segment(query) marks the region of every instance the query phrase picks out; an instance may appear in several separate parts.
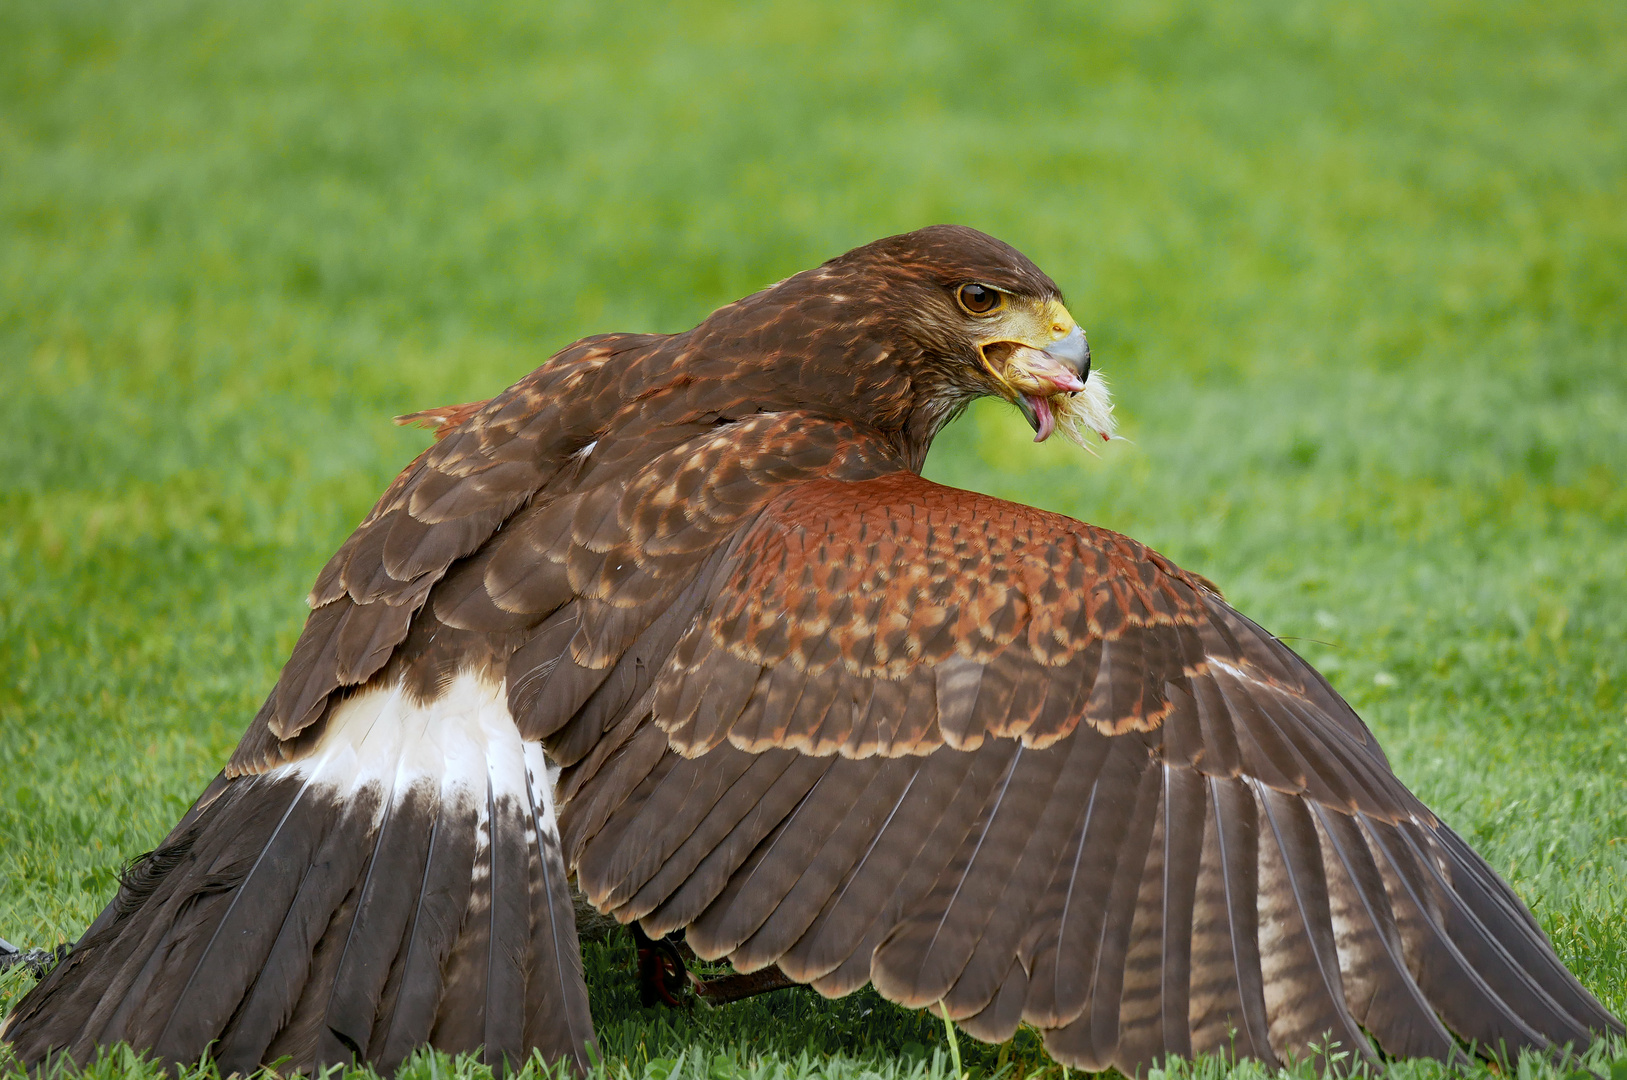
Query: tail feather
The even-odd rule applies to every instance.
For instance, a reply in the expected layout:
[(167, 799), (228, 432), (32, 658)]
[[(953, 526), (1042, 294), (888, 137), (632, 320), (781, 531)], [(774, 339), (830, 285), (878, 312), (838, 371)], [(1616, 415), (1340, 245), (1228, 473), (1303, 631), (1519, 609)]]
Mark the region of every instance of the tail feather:
[[(124, 875), (118, 894), (82, 937), (77, 947), (45, 977), (32, 993), (24, 997), (0, 1027), (0, 1033), (24, 1061), (39, 1060), (54, 1050), (68, 1050), (76, 1040), (103, 1028), (123, 995), (107, 993), (114, 984), (126, 985), (140, 968), (146, 954), (136, 959), (133, 972), (127, 970), (140, 942), (140, 933), (119, 934), (128, 924), (131, 911), (143, 905), (188, 858), (198, 835), (184, 820), (158, 848), (135, 863)], [(99, 963), (91, 964), (89, 950), (93, 945), (99, 949)]]
[(349, 921), (332, 989), (323, 1018), (323, 1044), (318, 1054), (325, 1060), (366, 1059), (371, 1048), (376, 1019), (396, 954), (401, 950), (419, 890), (400, 887), (405, 882), (421, 883), (427, 871), (432, 827), (436, 817), (439, 793), (423, 782), (410, 785), (398, 801), (387, 807), (361, 888), (360, 898)]
[(527, 983), (524, 1045), (539, 1048), (549, 1061), (571, 1055), (584, 1072), (590, 1066), (585, 1051), (593, 1042), (593, 1030), (575, 921), (575, 904), (569, 887), (553, 797), (553, 775), (538, 745), (526, 744), (527, 806), (535, 840), (531, 861), (533, 909), (531, 955), (534, 965)]
[(355, 842), (369, 830), (379, 802), (379, 793), (365, 789), (349, 804), (318, 796), (312, 799), (307, 788), (284, 817), (248, 873), (233, 887), (231, 903), (201, 950), (177, 948), (178, 964), (166, 964), (158, 977), (168, 983), (170, 970), (186, 979), (178, 995), (165, 994), (162, 1009), (168, 1014), (154, 1041), (154, 1051), (163, 1061), (179, 1063), (197, 1061), (239, 1010), (251, 1018), (287, 1017), (309, 979), (313, 955), (332, 918), (355, 884), (366, 860), (367, 849)]
[[(492, 825), (489, 849), (490, 879), (484, 1006), (484, 1042), (488, 1063), (502, 1058), (516, 1066), (524, 1060), (523, 1034), (525, 1014), (526, 961), (531, 937), (529, 887), (528, 798), (523, 809), (512, 794), (499, 799), (488, 788), (488, 814)], [(518, 784), (522, 792), (527, 785), (523, 759), (512, 763), (520, 772)]]
[[(310, 950), (303, 966), (306, 976), (302, 984), (293, 987), (291, 1005), (280, 1018), (283, 1022), (265, 1052), (265, 1060), (285, 1060), (308, 1064), (312, 1073), (337, 1062), (323, 1057), (321, 1051), (325, 1033), (322, 1023), (327, 997), (333, 985), (342, 950), (342, 937), (323, 932), (311, 945), (309, 938), (296, 938), (297, 945), (290, 953), (305, 945)], [(328, 926), (343, 925), (353, 919), (360, 892), (360, 883), (357, 879), (331, 915)], [(243, 1007), (243, 1013), (256, 1006), (252, 997)], [(350, 1059), (345, 1053), (336, 1059), (341, 1062)], [(358, 847), (364, 846), (365, 839), (358, 837)]]
[(506, 710), (504, 688), (465, 674), (432, 702), (413, 701), (402, 688), (371, 688), (335, 706), (312, 756), (251, 777), (217, 781), (161, 847), (139, 865), (71, 956), (17, 1007), (6, 1033), (25, 1065), (65, 1052), (83, 1063), (101, 1046), (122, 1040), (173, 1065), (213, 1056), (224, 1071), (249, 1072), (278, 1058), (301, 1072), (361, 1061), (392, 1070), (424, 1042), (452, 1052), (481, 1050), (497, 1071), (520, 1064), (534, 1049), (584, 1065), (593, 1037), (553, 804), (551, 775), (539, 745), (523, 743)]
[(375, 1024), (370, 1056), (383, 1068), (392, 1069), (407, 1059), (415, 1047), (429, 1040), (443, 992), (445, 971), (462, 926), (472, 887), (476, 853), (472, 838), (477, 825), (474, 809), (462, 803), (442, 802), (431, 828), (425, 870), (417, 892), (405, 946), (394, 961)]
[(481, 1045), (485, 1029), (485, 987), (491, 942), (492, 854), (491, 819), (489, 812), (482, 814), (475, 833), (471, 878), (465, 908), (459, 921), (460, 929), (446, 962), (444, 983), (428, 1042), (451, 1053), (472, 1052)]
[[(156, 1031), (167, 1019), (165, 997), (151, 992), (172, 962), (204, 946), (215, 923), (232, 906), (232, 892), (253, 864), (244, 848), (254, 837), (262, 837), (287, 817), (300, 788), (298, 784), (281, 784), (248, 799), (242, 787), (228, 791), (179, 836), (173, 835), (134, 875), (136, 887), (114, 899), (115, 915), (98, 938), (86, 937), (76, 951), (85, 954), (85, 977), (77, 988), (71, 978), (62, 981), (72, 995), (52, 1010), (69, 1026), (84, 1018), (83, 1005), (94, 1003), (93, 1010), (67, 1046), (76, 1057), (89, 1054), (97, 1044), (131, 1039), (130, 1031)], [(219, 815), (230, 815), (242, 824), (241, 840), (207, 825)]]

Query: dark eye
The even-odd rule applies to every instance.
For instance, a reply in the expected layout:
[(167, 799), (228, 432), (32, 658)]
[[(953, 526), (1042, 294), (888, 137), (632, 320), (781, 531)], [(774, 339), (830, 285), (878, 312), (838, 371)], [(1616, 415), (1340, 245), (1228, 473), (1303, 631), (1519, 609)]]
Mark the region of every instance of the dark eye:
[(1004, 296), (998, 291), (982, 285), (973, 283), (961, 286), (957, 293), (958, 302), (969, 313), (975, 315), (986, 315), (994, 312), (1002, 306)]

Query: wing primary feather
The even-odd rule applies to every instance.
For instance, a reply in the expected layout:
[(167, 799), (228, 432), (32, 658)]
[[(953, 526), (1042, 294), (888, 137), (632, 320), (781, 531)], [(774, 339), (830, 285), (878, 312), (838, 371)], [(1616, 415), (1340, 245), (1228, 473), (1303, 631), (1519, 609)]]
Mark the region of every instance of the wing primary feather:
[[(1356, 823), (1349, 816), (1314, 803), (1310, 804), (1329, 858), (1330, 898), (1337, 868), (1361, 910), (1345, 913), (1345, 919), (1354, 925), (1346, 932), (1351, 941), (1341, 945), (1341, 966), (1347, 968), (1346, 993), (1352, 1014), (1392, 1057), (1431, 1057), (1466, 1065), (1470, 1063), (1443, 1026), (1409, 971), (1381, 877)], [(1368, 999), (1360, 1009), (1349, 999), (1353, 993), (1366, 990)]]
[(584, 863), (590, 846), (617, 845), (643, 796), (654, 789), (681, 758), (669, 750), (666, 734), (653, 724), (646, 724), (605, 760), (602, 774), (596, 778), (590, 790), (566, 803), (561, 821), (562, 841), (568, 866), (575, 867), (579, 886), (596, 905), (602, 906), (602, 896), (595, 894), (592, 875), (584, 872)]
[[(1154, 854), (1155, 833), (1161, 830), (1164, 818), (1163, 805), (1167, 798), (1164, 767), (1152, 763), (1141, 775), (1131, 825), (1118, 855), (1101, 934), (1101, 945), (1096, 954), (1094, 982), (1084, 1015), (1091, 1017), (1092, 1038), (1098, 1052), (1119, 1060), (1125, 1019), (1125, 990), (1132, 954), (1138, 943), (1135, 926), (1148, 861)], [(1162, 846), (1156, 850), (1161, 862)], [(1155, 879), (1161, 886), (1161, 873)]]
[(1377, 1063), (1370, 1045), (1346, 1007), (1320, 848), (1305, 800), (1276, 791), (1251, 778), (1248, 782), (1264, 812), (1261, 852), (1262, 882), (1261, 897), (1262, 925), (1269, 919), (1278, 938), (1266, 983), (1268, 1003), (1274, 995), (1274, 1044), (1293, 1057), (1307, 1050), (1320, 1057), (1326, 1052), (1316, 1041), (1334, 1038), (1347, 1051)]
[[(1105, 738), (1107, 751), (1084, 799), (1069, 845), (1065, 847), (1030, 931), (1024, 938), (1018, 953), (1029, 973), (1029, 988), (1024, 1017), (1043, 1027), (1056, 1028), (1073, 1022), (1086, 1006), (1119, 847), (1128, 829), (1134, 809), (1138, 780), (1149, 759), (1137, 754), (1129, 739)], [(1090, 737), (1083, 730), (1075, 738)]]
[(872, 854), (850, 877), (840, 900), (827, 904), (807, 935), (786, 958), (825, 969), (812, 980), (817, 990), (830, 996), (847, 993), (872, 977), (872, 952), (906, 909), (927, 892), (960, 847), (1018, 745), (1010, 740), (993, 740), (982, 753), (928, 756), (922, 770), (934, 773), (942, 781), (911, 789), (917, 798), (905, 816), (891, 819), (892, 844), (887, 857), (878, 862)]
[[(1167, 861), (1169, 854), (1168, 832), (1173, 822), (1171, 772), (1168, 762), (1155, 763), (1151, 771), (1158, 776), (1159, 797), (1153, 811), (1154, 822), (1138, 877), (1116, 993), (1116, 1009), (1104, 1008), (1100, 997), (1094, 1012), (1094, 1036), (1099, 1046), (1116, 1045), (1111, 1054), (1119, 1070), (1133, 1075), (1162, 1063), (1165, 1051), (1163, 1030), (1164, 984), (1171, 974), (1162, 970), (1172, 944), (1165, 940), (1169, 909)], [(1182, 1047), (1189, 1041), (1185, 1029), (1179, 1034)]]
[(721, 745), (702, 759), (677, 758), (636, 809), (620, 835), (638, 837), (638, 843), (605, 844), (603, 840), (589, 845), (578, 862), (578, 875), (589, 895), (603, 909), (620, 909), (654, 876), (698, 826), (717, 799), (753, 767), (755, 756)]
[[(1569, 1042), (1580, 1045), (1591, 1041), (1591, 1033), (1569, 1015), (1536, 979), (1513, 959), (1501, 936), (1489, 929), (1455, 884), (1446, 880), (1439, 866), (1422, 848), (1413, 830), (1423, 831), (1412, 822), (1401, 822), (1395, 830), (1414, 855), (1414, 865), (1422, 867), (1440, 895), (1446, 899), (1448, 915), (1454, 915), (1465, 924), (1454, 934), (1450, 917), (1444, 930), (1453, 941), (1458, 955), (1471, 965), (1488, 988), (1512, 1011), (1512, 1002), (1520, 1002), (1521, 1025), (1538, 1032), (1536, 1046)], [(1509, 935), (1521, 933), (1525, 927), (1503, 926)], [(1465, 873), (1465, 884), (1474, 885), (1471, 874)]]
[(1006, 975), (1001, 981), (995, 994), (981, 1011), (957, 1021), (965, 1031), (984, 1042), (999, 1044), (1012, 1038), (1022, 1019), (1022, 1011), (1027, 989), (1027, 976), (1019, 960), (1013, 957)]
[(1254, 889), (1257, 863), (1254, 803), (1238, 780), (1201, 776), (1199, 797), (1202, 801), (1202, 848), (1194, 892), (1188, 998), (1189, 1034), (1192, 1053), (1258, 1057), (1275, 1069), (1277, 1063), (1268, 1040), (1257, 937), (1257, 908)]
[(1258, 932), (1258, 815), (1257, 804), (1243, 781), (1215, 779), (1210, 781), (1231, 943), (1243, 1021), (1240, 1033), (1247, 1041), (1247, 1051), (1274, 1065), (1277, 1060), (1269, 1038)]
[[(785, 952), (795, 949), (811, 952), (822, 920), (833, 907), (842, 905), (855, 881), (867, 866), (878, 847), (888, 835), (900, 809), (906, 804), (920, 776), (920, 763), (908, 777), (882, 824), (872, 835), (862, 854), (846, 868), (841, 881), (834, 891), (826, 893), (822, 904), (800, 928), (803, 932), (789, 944)], [(758, 936), (770, 930), (777, 910), (756, 934), (744, 944), (748, 951)], [(822, 974), (829, 970), (830, 964), (824, 964), (817, 972)], [(785, 951), (777, 954), (783, 969)], [(810, 963), (805, 970), (811, 972), (817, 969)]]
[[(1022, 956), (1024, 939), (1042, 919), (1035, 917), (1076, 827), (1086, 797), (1108, 753), (1109, 740), (1089, 728), (1061, 745), (1029, 751), (1010, 783), (1007, 811), (982, 843), (975, 875), (949, 910), (953, 928), (947, 939), (959, 952), (946, 952), (943, 971), (959, 973), (942, 998), (952, 1018), (961, 1019), (984, 1013), (993, 1000), (1019, 992), (1006, 984), (1019, 977), (1011, 973), (1013, 959)], [(1019, 1003), (996, 1010), (1001, 1022), (1026, 1001), (1028, 977), (1023, 968)]]
[(1379, 866), (1405, 938), (1410, 930), (1413, 940), (1409, 949), (1419, 984), (1447, 1025), (1460, 1036), (1486, 1046), (1516, 1050), (1523, 1046), (1544, 1046), (1546, 1040), (1510, 1008), (1466, 958), (1432, 913), (1438, 907), (1422, 891), (1426, 883), (1404, 838), (1394, 825), (1357, 815), (1375, 855), (1383, 858)]
[[(805, 809), (816, 802), (815, 797), (832, 773), (828, 769), (799, 800), (796, 805), (755, 848), (704, 912), (688, 925), (687, 942), (702, 959), (717, 959), (727, 954), (760, 926), (797, 879), (790, 876), (782, 878), (784, 889), (769, 881), (765, 865), (771, 865), (781, 840), (798, 824)], [(743, 894), (763, 899), (750, 910), (738, 900)], [(752, 917), (745, 910), (755, 911), (756, 921), (749, 921)], [(758, 886), (759, 872), (763, 872), (764, 882)], [(834, 815), (826, 815), (834, 829)]]
[(1232, 722), (1232, 731), (1237, 742), (1243, 769), (1274, 789), (1297, 794), (1305, 789), (1306, 778), (1297, 754), (1282, 740), (1275, 726), (1268, 721), (1260, 707), (1231, 674), (1222, 670), (1213, 673), (1212, 682), (1218, 688)]
[[(873, 759), (834, 765), (775, 834), (763, 842), (713, 905), (690, 928), (690, 941), (704, 958), (728, 955), (739, 970), (750, 971), (774, 962), (803, 935), (859, 856), (859, 846), (867, 839), (873, 844), (919, 769), (919, 759)], [(829, 812), (831, 806), (846, 812)], [(816, 802), (814, 792), (824, 793)]]
[(879, 991), (892, 1000), (908, 1003), (918, 1001), (942, 1001), (953, 986), (971, 952), (971, 948), (947, 959), (956, 969), (931, 972), (929, 966), (958, 899), (978, 865), (978, 855), (996, 822), (1013, 778), (1022, 760), (1025, 748), (1019, 742), (994, 792), (984, 810), (980, 828), (974, 824), (970, 849), (963, 855), (957, 854), (950, 867), (957, 868), (947, 900), (930, 906), (939, 912), (924, 942), (904, 939), (903, 933), (911, 927), (911, 920), (902, 920), (890, 930), (877, 946), (872, 969), (872, 980)]
[(998, 816), (1013, 777), (1021, 760), (1025, 747), (1018, 743), (999, 785), (992, 804), (987, 811), (987, 817), (977, 834), (977, 838), (963, 872), (958, 876), (943, 917), (939, 919), (927, 946), (928, 951), (941, 934), (948, 911), (965, 886), (971, 869)]
[[(800, 797), (798, 775), (785, 775), (799, 759), (809, 760), (793, 751), (778, 749), (749, 757), (749, 765), (734, 782), (711, 799), (686, 836), (678, 842), (654, 873), (624, 905), (629, 918), (644, 918), (670, 898), (685, 882), (694, 882), (697, 869), (723, 844), (741, 822), (751, 819), (760, 830), (757, 840), (777, 823), (777, 817), (790, 809)], [(644, 929), (653, 936), (660, 936), (677, 925), (661, 930), (648, 924)], [(828, 765), (830, 759), (811, 759)], [(739, 856), (743, 857), (751, 849), (749, 845)]]
[[(1153, 767), (1150, 758), (1132, 758), (1121, 769), (1104, 769), (1104, 778), (1120, 781), (1130, 790), (1103, 794), (1108, 798), (1095, 798), (1070, 872), (1076, 881), (1083, 854), (1091, 854), (1093, 895), (1079, 897), (1088, 901), (1076, 931), (1063, 919), (1054, 956), (1042, 951), (1034, 972), (1058, 985), (1045, 1016), (1045, 1044), (1054, 1056), (1063, 1057), (1091, 1071), (1101, 1071), (1115, 1062), (1119, 1045), (1119, 1018), (1124, 967), (1140, 887), (1163, 792), (1162, 769)], [(1074, 897), (1072, 884), (1065, 895), (1070, 908)], [(1060, 984), (1064, 971), (1074, 979), (1070, 984)], [(1100, 822), (1101, 832), (1093, 836), (1090, 828)], [(1114, 739), (1115, 748), (1130, 742)], [(1030, 1011), (1035, 1005), (1031, 989)]]
[[(731, 824), (727, 834), (715, 843), (685, 880), (672, 889), (665, 885), (659, 890), (667, 895), (645, 921), (647, 933), (666, 933), (689, 925), (716, 899), (753, 851), (771, 834), (781, 836), (780, 825), (806, 803), (809, 792), (823, 780), (839, 757), (815, 758), (796, 756), (771, 788)], [(698, 829), (695, 837), (703, 836)]]
[(1205, 801), (1204, 781), (1189, 769), (1166, 766), (1163, 877), (1163, 909), (1161, 983), (1162, 1044), (1164, 1053), (1192, 1057), (1190, 1014), (1191, 955), (1194, 912), (1204, 833)]
[[(1444, 849), (1454, 868), (1452, 887), (1480, 927), (1498, 945), (1512, 967), (1536, 985), (1561, 1019), (1570, 1021), (1585, 1040), (1594, 1032), (1623, 1033), (1623, 1025), (1610, 1016), (1580, 985), (1546, 945), (1539, 927), (1523, 904), (1450, 827), (1440, 824), (1430, 832)], [(1562, 1041), (1563, 1035), (1555, 1035), (1554, 1042)]]

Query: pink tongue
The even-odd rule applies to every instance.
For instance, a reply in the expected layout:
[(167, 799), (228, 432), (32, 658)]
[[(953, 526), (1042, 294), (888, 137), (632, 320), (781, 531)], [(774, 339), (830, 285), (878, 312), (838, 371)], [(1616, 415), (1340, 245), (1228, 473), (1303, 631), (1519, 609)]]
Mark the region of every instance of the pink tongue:
[(1049, 399), (1028, 393), (1025, 397), (1034, 410), (1039, 420), (1039, 427), (1033, 440), (1037, 443), (1044, 442), (1054, 431), (1056, 425)]

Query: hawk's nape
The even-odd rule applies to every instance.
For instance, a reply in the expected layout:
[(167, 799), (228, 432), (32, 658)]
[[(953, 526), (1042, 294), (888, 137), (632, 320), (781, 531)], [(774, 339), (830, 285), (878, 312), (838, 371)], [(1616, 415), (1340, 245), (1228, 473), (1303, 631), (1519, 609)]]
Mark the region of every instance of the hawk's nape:
[(939, 227), (876, 242), (727, 307), (684, 335), (591, 337), (567, 349), (494, 400), (421, 415), (442, 428), (321, 572), (295, 652), (231, 761), (157, 850), (140, 862), (70, 956), (15, 1008), (3, 1033), (27, 1065), (124, 1041), (173, 1063), (209, 1056), (240, 1072), (281, 1058), (293, 1070), (360, 1060), (388, 1069), (424, 1043), (512, 1065), (535, 1051), (584, 1063), (592, 1038), (567, 878), (572, 872), (595, 905), (656, 935), (684, 927), (695, 951), (748, 971), (772, 965), (830, 995), (872, 982), (889, 999), (946, 1013), (977, 1037), (999, 1041), (1027, 1020), (1062, 1063), (1130, 1072), (1173, 1054), (1216, 1052), (1280, 1061), (1337, 1046), (1364, 1058), (1556, 1049), (1624, 1030), (1562, 966), (1526, 908), (1488, 866), (1398, 782), (1368, 729), (1317, 673), (1198, 578), (1127, 538), (1062, 517), (929, 483), (917, 475), (933, 435), (974, 396), (994, 393), (1018, 404), (1037, 429), (1111, 423), (1081, 335), (1052, 281), (1012, 248), (967, 228)]

